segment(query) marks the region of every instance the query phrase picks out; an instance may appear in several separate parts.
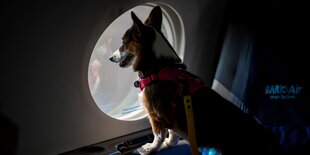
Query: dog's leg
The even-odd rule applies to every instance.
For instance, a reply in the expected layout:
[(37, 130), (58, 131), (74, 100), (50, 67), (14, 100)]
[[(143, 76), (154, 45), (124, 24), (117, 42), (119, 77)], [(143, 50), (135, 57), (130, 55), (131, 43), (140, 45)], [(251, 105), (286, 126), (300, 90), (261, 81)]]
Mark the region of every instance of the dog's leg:
[(172, 129), (168, 129), (169, 134), (168, 138), (165, 139), (164, 144), (163, 142), (164, 147), (171, 147), (176, 145), (177, 143), (178, 145), (179, 137)]
[(146, 143), (146, 144), (142, 146), (143, 152), (146, 152), (146, 154), (153, 152), (156, 152), (160, 150), (160, 148), (164, 141), (167, 133), (167, 129), (165, 128), (161, 125), (162, 123), (158, 121), (151, 117), (149, 117), (152, 129), (153, 135), (154, 135), (154, 139), (152, 143)]
[(167, 131), (165, 128), (160, 131), (156, 133), (156, 132), (154, 133), (153, 131), (154, 137), (154, 139), (152, 143), (146, 143), (146, 144), (142, 146), (143, 151), (145, 152), (152, 153), (150, 152), (155, 152), (159, 151), (160, 148), (165, 138), (165, 136), (167, 132)]

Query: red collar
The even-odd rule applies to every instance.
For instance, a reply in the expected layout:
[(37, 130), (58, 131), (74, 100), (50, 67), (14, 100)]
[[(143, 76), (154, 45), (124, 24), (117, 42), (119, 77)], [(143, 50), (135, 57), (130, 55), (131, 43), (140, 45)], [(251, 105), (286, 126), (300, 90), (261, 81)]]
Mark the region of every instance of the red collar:
[[(161, 74), (159, 74), (152, 74), (142, 79), (140, 79), (138, 85), (139, 83), (138, 87), (139, 86), (141, 90), (143, 90), (145, 86), (156, 80), (159, 80), (159, 77), (157, 76)], [(165, 80), (165, 78), (161, 77), (160, 79), (163, 80)]]
[(191, 94), (192, 94), (199, 88), (203, 85), (203, 81), (198, 77), (190, 73), (183, 69), (181, 69), (176, 66), (168, 66), (168, 67), (161, 69), (158, 73), (154, 73), (147, 76), (134, 83), (135, 87), (139, 87), (142, 91), (144, 88), (144, 87), (148, 85), (157, 80), (165, 80), (174, 81), (178, 83), (182, 84), (180, 80), (181, 79), (186, 79), (186, 81), (189, 86), (184, 87), (190, 89), (186, 91)]

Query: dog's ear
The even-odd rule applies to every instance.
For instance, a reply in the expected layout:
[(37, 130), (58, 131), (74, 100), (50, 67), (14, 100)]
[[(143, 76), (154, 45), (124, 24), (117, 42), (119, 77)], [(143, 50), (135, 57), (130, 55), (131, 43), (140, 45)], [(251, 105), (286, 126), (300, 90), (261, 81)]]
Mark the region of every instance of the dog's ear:
[(131, 12), (131, 16), (133, 21), (133, 26), (135, 26), (139, 32), (140, 30), (141, 32), (142, 27), (143, 29), (143, 24), (141, 20), (138, 18), (134, 12)]
[(145, 24), (149, 25), (153, 27), (158, 31), (160, 32), (161, 31), (162, 17), (162, 11), (160, 7), (159, 6), (155, 6), (157, 7), (154, 7), (150, 13), (148, 18), (146, 19)]

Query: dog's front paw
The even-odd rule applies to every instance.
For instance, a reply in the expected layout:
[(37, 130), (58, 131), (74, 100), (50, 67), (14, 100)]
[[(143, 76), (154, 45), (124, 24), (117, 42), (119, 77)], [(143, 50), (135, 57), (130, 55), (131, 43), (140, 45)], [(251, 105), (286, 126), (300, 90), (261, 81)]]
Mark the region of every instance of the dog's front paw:
[(154, 152), (152, 148), (151, 147), (151, 143), (148, 143), (146, 144), (141, 147), (137, 149), (137, 152), (141, 155), (149, 155)]
[(147, 143), (141, 147), (144, 152), (149, 152), (147, 153), (155, 152), (159, 151), (160, 147), (160, 145), (152, 143)]
[(154, 152), (155, 152), (159, 151), (160, 147), (159, 145), (159, 148), (156, 144), (152, 143), (146, 143), (146, 144), (142, 146), (143, 147), (137, 149), (137, 151), (138, 151), (140, 155), (148, 155)]
[(179, 140), (179, 136), (173, 131), (174, 130), (168, 129), (169, 133), (169, 137), (167, 139), (166, 137), (163, 143), (163, 147), (171, 147), (177, 145)]
[(163, 147), (170, 147), (174, 146), (178, 144), (179, 138), (177, 135), (176, 137), (172, 138), (169, 137), (168, 139), (167, 137), (163, 143)]

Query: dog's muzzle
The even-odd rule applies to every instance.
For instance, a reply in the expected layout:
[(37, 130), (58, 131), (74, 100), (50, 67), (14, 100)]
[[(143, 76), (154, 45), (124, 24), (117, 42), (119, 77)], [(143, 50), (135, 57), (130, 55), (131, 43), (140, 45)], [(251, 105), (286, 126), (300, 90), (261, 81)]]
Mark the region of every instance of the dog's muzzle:
[(118, 50), (114, 52), (113, 53), (110, 57), (109, 60), (113, 62), (118, 63), (122, 61), (123, 61), (125, 52), (121, 52)]
[(119, 66), (122, 67), (126, 67), (130, 66), (132, 61), (134, 57), (134, 55), (123, 51), (118, 50), (116, 51), (115, 51), (109, 59), (111, 61), (117, 63), (119, 63)]

